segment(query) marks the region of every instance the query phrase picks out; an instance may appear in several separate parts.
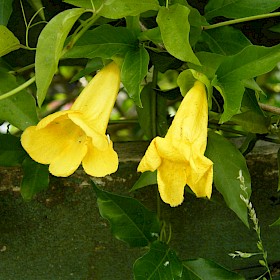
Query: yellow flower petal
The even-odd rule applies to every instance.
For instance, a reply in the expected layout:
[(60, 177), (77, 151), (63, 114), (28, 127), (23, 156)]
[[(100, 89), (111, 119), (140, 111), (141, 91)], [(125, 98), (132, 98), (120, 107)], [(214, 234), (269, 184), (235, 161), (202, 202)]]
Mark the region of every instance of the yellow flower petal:
[(107, 141), (107, 149), (101, 151), (94, 146), (93, 146), (91, 142), (88, 143), (88, 151), (82, 162), (83, 167), (86, 173), (92, 176), (99, 177), (103, 177), (116, 171), (118, 167), (118, 156), (116, 152), (113, 150), (112, 140), (109, 144)]
[(139, 171), (137, 172), (154, 171), (160, 166), (161, 162), (161, 158), (158, 152), (157, 145), (157, 141), (159, 141), (160, 137), (157, 137), (153, 139), (145, 153), (145, 154), (140, 163), (137, 170)]
[(205, 87), (201, 82), (197, 81), (192, 88), (186, 95), (183, 100), (165, 137), (166, 138), (157, 137), (152, 141), (138, 167), (138, 171), (143, 172), (148, 170), (153, 171), (157, 169), (158, 187), (162, 200), (172, 206), (176, 206), (182, 203), (183, 199), (185, 185), (188, 184), (197, 197), (211, 197), (213, 176), (213, 162), (203, 155), (206, 149), (207, 139), (208, 109)]
[(67, 141), (67, 142), (63, 150), (61, 150), (60, 154), (58, 154), (56, 158), (52, 159), (51, 164), (50, 162), (49, 170), (53, 175), (62, 177), (66, 177), (74, 173), (81, 163), (87, 152), (87, 145), (85, 144), (87, 140), (86, 135), (83, 135), (83, 138), (78, 135), (73, 135), (75, 136)]
[(96, 131), (100, 132), (100, 134), (105, 134), (110, 115), (116, 99), (119, 90), (120, 84), (120, 70), (118, 66), (115, 62), (112, 62), (106, 66), (98, 72), (86, 87), (81, 93), (72, 106), (71, 110), (81, 111), (86, 119), (88, 123), (91, 127), (95, 127)]
[(31, 126), (26, 129), (23, 133), (21, 137), (21, 142), (23, 147), (34, 160), (40, 163), (45, 164), (49, 164), (53, 158), (55, 158), (65, 146), (65, 143), (72, 134), (71, 130), (75, 130), (76, 126), (73, 122), (68, 119), (66, 114), (66, 116), (61, 116), (57, 118), (52, 122), (45, 126), (44, 125), (42, 129), (38, 129), (38, 126)]
[(206, 197), (211, 198), (212, 189), (213, 175), (213, 162), (209, 159), (204, 156), (201, 156), (194, 159), (191, 159), (190, 164), (190, 172), (187, 173), (187, 181), (186, 181), (188, 185), (196, 195), (198, 197)]
[(95, 147), (101, 150), (107, 149), (108, 143), (107, 136), (106, 138), (105, 134), (101, 134), (100, 132), (96, 131), (95, 127), (90, 127), (87, 123), (87, 121), (82, 113), (78, 111), (71, 111), (68, 115), (71, 120), (84, 131), (87, 136), (91, 138)]
[(163, 160), (162, 163), (158, 169), (157, 173), (158, 187), (160, 195), (163, 201), (173, 207), (180, 205), (184, 199), (184, 190), (186, 183), (186, 165), (181, 163), (177, 163), (172, 161), (167, 160)]

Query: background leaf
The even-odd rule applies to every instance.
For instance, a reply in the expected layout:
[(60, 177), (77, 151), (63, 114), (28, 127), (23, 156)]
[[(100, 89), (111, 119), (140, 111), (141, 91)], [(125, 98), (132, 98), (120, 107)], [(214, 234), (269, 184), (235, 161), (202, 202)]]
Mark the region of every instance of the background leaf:
[[(251, 181), (249, 172), (246, 163), (245, 159), (240, 152), (235, 146), (222, 136), (210, 131), (208, 137), (208, 141), (207, 148), (205, 155), (213, 161), (214, 165), (214, 184), (216, 188), (223, 196), (226, 203), (229, 208), (233, 210), (246, 226), (249, 227), (248, 221), (247, 210), (245, 203), (241, 200), (240, 195), (242, 195), (249, 198), (251, 194)], [(245, 185), (247, 189), (247, 195), (240, 187), (240, 182), (237, 178), (239, 175), (239, 170), (241, 170), (245, 181)]]
[(151, 140), (155, 135), (164, 136), (166, 133), (168, 128), (166, 114), (167, 109), (166, 108), (166, 99), (161, 95), (157, 93), (157, 91), (152, 88), (152, 83), (147, 83), (143, 88), (141, 92), (141, 99), (142, 107), (136, 107), (138, 118), (139, 123), (146, 137)]
[(142, 0), (140, 1), (136, 0), (114, 0), (110, 1), (104, 2), (104, 5), (101, 10), (98, 14), (104, 17), (113, 19), (117, 19), (128, 16), (135, 16), (147, 11), (152, 10), (157, 10), (159, 9), (159, 5), (157, 0)]
[(66, 58), (93, 58), (98, 57), (107, 58), (111, 58), (116, 55), (123, 55), (131, 49), (137, 47), (137, 41), (135, 37), (131, 31), (124, 27), (114, 27), (110, 25), (104, 24), (92, 30), (87, 31), (76, 43), (73, 48), (66, 52), (64, 56)]
[(255, 92), (247, 89), (243, 97), (241, 109), (241, 113), (239, 114), (234, 115), (230, 120), (242, 126), (245, 131), (252, 133), (264, 134), (268, 133), (268, 128), (270, 124), (270, 118), (265, 116), (263, 112), (260, 108), (258, 104), (258, 102), (255, 95)]
[(24, 149), (22, 148), (19, 137), (14, 136), (9, 134), (0, 134), (0, 165), (3, 166), (15, 166), (21, 164), (24, 159), (27, 155)]
[(226, 269), (213, 261), (201, 258), (196, 259), (183, 261), (183, 275), (182, 279), (187, 280), (218, 280), (216, 279), (223, 280), (245, 280), (245, 278), (237, 274)]
[(165, 280), (174, 279), (181, 279), (182, 273), (182, 269), (183, 269), (181, 261), (177, 258), (176, 253), (169, 248), (167, 244), (159, 241), (154, 241), (151, 245), (149, 252), (140, 258), (135, 262), (133, 270), (134, 272), (134, 280), (157, 280), (161, 279)]
[(168, 8), (162, 7), (160, 9), (156, 20), (160, 29), (162, 38), (166, 49), (171, 54), (178, 59), (200, 65), (200, 63), (198, 59), (195, 55), (191, 47), (189, 40), (190, 26), (188, 18), (190, 11), (188, 7), (178, 4), (174, 4)]
[[(38, 117), (37, 116), (35, 100), (26, 90), (22, 90), (16, 94), (2, 100), (0, 100), (0, 119), (8, 121), (11, 124), (22, 130), (26, 128), (31, 125), (36, 125), (38, 121)], [(0, 68), (0, 95), (1, 95), (17, 87), (18, 85), (15, 77), (4, 70)]]
[(229, 56), (223, 60), (216, 72), (217, 80), (214, 85), (220, 92), (224, 100), (224, 112), (221, 118), (220, 123), (226, 122), (239, 111), (245, 88), (242, 80), (250, 79), (270, 71), (275, 67), (280, 59), (280, 44), (273, 47), (254, 46), (253, 45), (247, 47), (240, 52), (232, 56)]
[(134, 101), (137, 106), (141, 106), (140, 92), (141, 88), (141, 84), (144, 78), (148, 74), (149, 55), (145, 48), (141, 45), (139, 48), (128, 51), (125, 56), (121, 70), (121, 80), (129, 95)]
[(31, 200), (34, 196), (35, 195), (41, 191), (47, 189), (49, 184), (49, 174), (48, 167), (49, 166), (40, 164), (34, 161), (29, 157), (26, 157), (22, 164), (23, 170), (24, 175), (22, 180), (20, 190), (22, 196), (26, 201)]
[(85, 10), (81, 8), (76, 8), (67, 10), (60, 13), (51, 19), (49, 23), (43, 29), (39, 36), (36, 50), (35, 67), (35, 71), (37, 90), (37, 96), (39, 107), (43, 102), (49, 86), (52, 80), (53, 76), (57, 70), (58, 63), (61, 56), (64, 43), (66, 38), (72, 27), (78, 18), (82, 15)]
[(280, 217), (271, 225), (272, 226), (279, 226), (280, 224)]
[(231, 55), (235, 54), (239, 52), (251, 44), (248, 38), (239, 30), (230, 26), (226, 26), (215, 29), (206, 30), (202, 32), (202, 38), (212, 52), (223, 55)]
[(280, 0), (266, 1), (268, 0), (209, 0), (205, 8), (205, 16), (208, 20), (214, 17), (221, 16), (232, 18), (239, 18), (257, 15), (268, 13), (277, 9), (280, 5)]
[(141, 174), (139, 178), (131, 189), (130, 191), (134, 191), (138, 189), (143, 188), (143, 187), (152, 185), (157, 184), (157, 173), (156, 171), (152, 172), (151, 171), (147, 171), (142, 173)]
[(13, 9), (12, 10), (13, 0), (0, 0), (0, 25), (2, 25), (6, 26), (8, 22)]
[(46, 20), (45, 17), (44, 12), (43, 5), (41, 0), (28, 0), (28, 2), (31, 6), (36, 12), (39, 10), (40, 10), (39, 15), (41, 18), (41, 19), (45, 21)]
[(116, 238), (125, 242), (134, 247), (144, 247), (154, 240), (159, 234), (160, 226), (159, 221), (155, 213), (152, 212), (145, 208), (140, 202), (133, 198), (122, 196), (103, 191), (96, 187), (92, 181), (92, 185), (97, 195), (97, 202), (101, 216), (110, 222), (112, 233)]
[(0, 44), (0, 57), (1, 57), (7, 54), (12, 51), (16, 50), (20, 48), (20, 43), (19, 41), (9, 29), (3, 25), (0, 25), (0, 39), (1, 37)]

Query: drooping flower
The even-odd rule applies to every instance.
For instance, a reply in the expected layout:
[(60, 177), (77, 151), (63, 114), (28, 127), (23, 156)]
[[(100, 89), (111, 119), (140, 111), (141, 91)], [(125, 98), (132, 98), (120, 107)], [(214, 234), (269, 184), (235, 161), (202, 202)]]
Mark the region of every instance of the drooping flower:
[(152, 141), (147, 150), (138, 167), (138, 172), (153, 171), (157, 170), (157, 179), (159, 192), (163, 201), (173, 206), (178, 206), (183, 202), (184, 196), (184, 188), (186, 184), (190, 187), (197, 197), (211, 197), (213, 176), (213, 162), (204, 155), (207, 143), (208, 106), (205, 88), (203, 83), (196, 81), (194, 85), (188, 92), (182, 101), (170, 127), (165, 137), (155, 137)]
[(56, 176), (66, 177), (74, 173), (81, 163), (86, 173), (92, 176), (101, 177), (112, 173), (116, 171), (118, 167), (118, 157), (116, 153), (113, 149), (113, 144), (109, 137), (105, 135), (110, 115), (118, 93), (120, 84), (120, 69), (116, 63), (111, 62), (96, 74), (93, 78), (80, 94), (69, 110), (56, 112), (44, 118), (35, 126), (28, 127), (23, 133), (21, 139), (22, 145), (32, 159), (43, 164), (49, 164), (49, 172)]

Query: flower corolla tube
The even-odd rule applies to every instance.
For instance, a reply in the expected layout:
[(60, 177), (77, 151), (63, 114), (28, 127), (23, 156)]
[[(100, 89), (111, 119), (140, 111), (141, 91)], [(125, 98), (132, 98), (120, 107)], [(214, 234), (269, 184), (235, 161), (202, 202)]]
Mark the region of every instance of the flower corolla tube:
[(118, 154), (114, 151), (112, 142), (106, 134), (106, 131), (110, 115), (118, 93), (120, 85), (120, 70), (118, 66), (115, 62), (111, 62), (97, 73), (80, 94), (69, 110), (61, 111), (51, 114), (44, 118), (35, 126), (28, 127), (23, 133), (21, 137), (21, 142), (23, 147), (33, 160), (42, 164), (49, 164), (49, 172), (56, 176), (66, 177), (74, 173), (81, 163), (86, 173), (92, 176), (98, 177), (102, 177), (115, 172), (118, 167)]
[(170, 127), (165, 137), (155, 137), (150, 144), (138, 167), (138, 172), (153, 171), (157, 170), (157, 182), (160, 195), (163, 201), (173, 207), (181, 204), (184, 199), (184, 189), (187, 184), (197, 197), (211, 197), (213, 177), (213, 162), (204, 155), (207, 143), (208, 106), (207, 101), (207, 97), (204, 84), (197, 80), (193, 86), (187, 93), (182, 101)]

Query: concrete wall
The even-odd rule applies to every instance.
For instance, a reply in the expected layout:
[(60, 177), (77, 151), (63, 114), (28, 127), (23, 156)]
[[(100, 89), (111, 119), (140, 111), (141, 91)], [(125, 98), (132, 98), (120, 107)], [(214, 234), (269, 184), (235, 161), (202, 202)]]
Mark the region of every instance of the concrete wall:
[[(51, 185), (48, 191), (42, 193), (30, 202), (23, 202), (19, 192), (19, 186), (22, 174), (19, 168), (1, 168), (0, 169), (0, 280), (52, 280), (85, 279), (104, 280), (133, 279), (132, 268), (134, 261), (144, 253), (145, 249), (130, 248), (124, 243), (115, 239), (111, 234), (107, 221), (100, 217), (96, 204), (96, 196), (82, 170), (78, 170), (75, 174), (67, 178), (51, 178)], [(256, 236), (253, 230), (248, 230), (230, 209), (226, 208), (220, 195), (215, 192), (212, 201), (197, 199), (186, 193), (185, 201), (182, 206), (175, 208), (162, 204), (163, 218), (172, 224), (172, 240), (170, 244), (177, 252), (181, 259), (202, 257), (214, 260), (226, 267), (240, 272), (249, 279), (260, 274), (264, 270), (258, 263), (258, 257), (243, 260), (231, 259), (227, 254), (236, 250), (248, 252), (256, 251)], [(268, 252), (268, 257), (276, 276), (280, 260), (280, 227), (270, 227), (268, 226), (280, 216), (280, 197), (277, 191), (277, 181), (278, 175), (276, 155), (278, 146), (261, 143), (246, 157), (252, 177), (252, 201), (257, 213), (260, 222), (264, 244)], [(117, 173), (102, 179), (95, 179), (96, 183), (103, 189), (117, 193), (134, 196), (152, 210), (156, 209), (156, 196), (157, 190), (155, 186), (148, 187), (132, 193), (127, 193), (137, 179), (136, 167), (147, 146), (147, 143), (119, 143), (114, 145), (119, 154), (121, 163)]]

